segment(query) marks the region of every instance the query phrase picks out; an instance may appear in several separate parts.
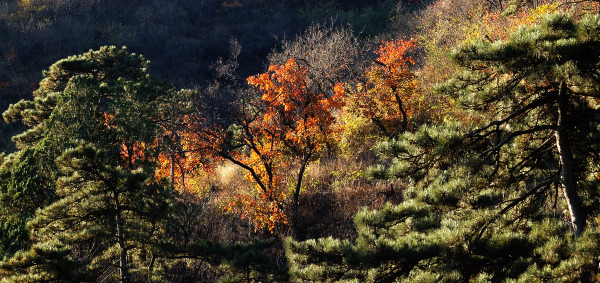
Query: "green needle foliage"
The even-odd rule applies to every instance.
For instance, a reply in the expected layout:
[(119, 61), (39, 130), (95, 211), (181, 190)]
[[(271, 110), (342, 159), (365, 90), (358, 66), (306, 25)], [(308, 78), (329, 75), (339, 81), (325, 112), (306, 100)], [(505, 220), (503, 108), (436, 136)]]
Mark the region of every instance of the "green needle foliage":
[(35, 148), (22, 150), (5, 158), (0, 166), (0, 258), (9, 257), (19, 250), (27, 249), (31, 243), (26, 223), (31, 220), (35, 213), (36, 209), (47, 205), (56, 199), (52, 184), (55, 174), (51, 171), (53, 167), (44, 154)]
[(99, 50), (61, 60), (50, 66), (32, 100), (24, 100), (12, 105), (4, 114), (5, 121), (22, 122), (30, 128), (14, 138), (20, 151), (3, 157), (0, 169), (0, 250), (3, 259), (0, 263), (0, 282), (116, 282), (163, 281), (169, 267), (181, 260), (199, 260), (228, 270), (226, 280), (285, 280), (287, 273), (266, 256), (264, 250), (274, 244), (270, 242), (223, 245), (207, 241), (183, 242), (173, 228), (187, 220), (173, 216), (179, 213), (175, 208), (186, 204), (165, 180), (159, 180), (154, 176), (159, 152), (172, 144), (161, 144), (169, 130), (181, 126), (181, 117), (190, 111), (192, 91), (175, 92), (169, 84), (155, 79), (146, 72), (149, 64), (142, 56), (129, 53), (125, 48), (103, 47)]
[[(172, 193), (167, 186), (154, 179), (154, 162), (159, 149), (153, 143), (162, 131), (158, 124), (170, 96), (177, 95), (170, 86), (149, 76), (147, 72), (148, 62), (142, 57), (114, 47), (104, 47), (99, 50), (61, 60), (50, 67), (34, 96), (33, 101), (25, 100), (11, 106), (3, 115), (7, 121), (21, 121), (31, 128), (14, 138), (21, 151), (7, 158), (10, 170), (1, 181), (8, 184), (2, 191), (3, 198), (13, 198), (30, 205), (26, 213), (41, 206), (26, 228), (31, 229), (32, 248), (22, 251), (0, 264), (0, 272), (9, 281), (87, 280), (98, 278), (118, 277), (122, 282), (137, 281), (141, 265), (153, 262), (151, 253), (147, 252), (160, 235), (162, 219), (166, 216)], [(56, 194), (58, 200), (47, 206), (36, 204), (36, 200), (50, 199), (44, 194)], [(27, 159), (37, 155), (46, 163), (37, 163)], [(7, 246), (6, 254), (13, 248)], [(28, 234), (20, 227), (22, 234)]]
[(299, 242), (288, 240), (286, 244), (292, 275), (296, 280), (371, 282), (407, 281), (414, 282), (459, 281), (597, 281), (600, 233), (597, 228), (600, 151), (599, 111), (600, 83), (600, 16), (589, 16), (577, 22), (564, 15), (555, 15), (547, 18), (538, 26), (521, 29), (505, 41), (492, 42), (485, 40), (463, 46), (452, 55), (463, 71), (439, 89), (453, 97), (461, 108), (456, 121), (437, 125), (425, 125), (420, 129), (379, 145), (377, 149), (387, 162), (370, 172), (372, 177), (402, 179), (411, 186), (403, 192), (404, 202), (399, 205), (386, 205), (380, 210), (363, 210), (354, 217), (358, 235), (354, 242), (329, 238)]
[(218, 282), (262, 282), (267, 281), (280, 282), (284, 282), (288, 280), (289, 276), (286, 269), (279, 266), (270, 258), (265, 254), (265, 250), (272, 248), (274, 244), (273, 240), (267, 241), (255, 240), (248, 243), (240, 243), (222, 244), (209, 241), (202, 241), (185, 244), (180, 244), (175, 241), (165, 242), (155, 251), (166, 264), (170, 261), (183, 258), (188, 259), (199, 259), (214, 266), (218, 266), (223, 275), (218, 278)]

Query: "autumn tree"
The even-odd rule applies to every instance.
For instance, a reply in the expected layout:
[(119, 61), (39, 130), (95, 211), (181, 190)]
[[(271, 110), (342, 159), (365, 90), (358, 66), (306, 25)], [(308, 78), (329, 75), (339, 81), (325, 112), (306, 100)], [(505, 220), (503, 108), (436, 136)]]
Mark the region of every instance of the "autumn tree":
[[(210, 143), (214, 144), (217, 141), (213, 139), (203, 140), (211, 135), (202, 135), (201, 132), (218, 132), (222, 125), (230, 123), (232, 117), (237, 115), (236, 107), (244, 95), (238, 96), (241, 78), (236, 74), (238, 66), (238, 57), (241, 51), (241, 46), (235, 39), (231, 39), (229, 43), (230, 54), (226, 59), (219, 57), (211, 67), (213, 69), (215, 78), (202, 90), (181, 90), (165, 107), (164, 113), (159, 123), (164, 130), (165, 135), (159, 139), (164, 149), (159, 154), (156, 175), (169, 178), (173, 187), (183, 193), (190, 193), (199, 196), (204, 194), (211, 180), (208, 176), (213, 174), (212, 170), (219, 161), (215, 155), (205, 153), (206, 144)], [(202, 113), (199, 116), (197, 110)]]
[(340, 148), (344, 156), (353, 156), (359, 152), (368, 153), (373, 144), (387, 138), (394, 138), (406, 131), (411, 131), (426, 123), (440, 123), (452, 110), (451, 101), (445, 97), (425, 90), (420, 78), (416, 74), (416, 68), (413, 56), (417, 51), (419, 47), (416, 40), (407, 40), (397, 39), (382, 42), (375, 52), (376, 57), (372, 61), (371, 65), (363, 73), (339, 86), (345, 93), (345, 100), (346, 104), (338, 118), (338, 122), (343, 129), (340, 138)]
[(472, 42), (481, 38), (485, 37), (492, 41), (505, 39), (522, 25), (538, 24), (546, 14), (560, 11), (566, 13), (580, 14), (588, 9), (582, 2), (570, 3), (568, 1), (556, 0), (534, 1), (510, 13), (506, 13), (509, 8), (514, 6), (509, 3), (514, 1), (503, 0), (483, 1), (461, 0), (452, 1), (446, 0), (439, 0), (434, 2), (420, 13), (420, 25), (417, 37), (424, 50), (423, 66), (420, 77), (428, 87), (446, 81), (457, 69), (448, 55), (454, 47), (467, 42)]
[[(293, 158), (299, 158), (299, 167), (292, 190), (292, 198), (293, 216), (297, 216), (297, 207), (304, 174), (309, 162), (316, 158), (325, 146), (335, 130), (332, 113), (333, 109), (339, 109), (342, 104), (340, 91), (331, 97), (308, 88), (307, 70), (297, 64), (292, 57), (284, 66), (271, 65), (269, 72), (247, 79), (250, 84), (258, 87), (262, 93), (262, 99), (265, 109), (257, 124), (251, 125), (255, 127), (254, 131), (259, 130), (264, 132), (258, 136), (266, 136), (268, 140), (258, 141), (267, 147), (259, 145), (256, 151), (257, 156), (250, 156), (251, 160), (257, 158), (264, 160), (270, 160), (285, 164), (284, 158), (285, 151), (291, 151)], [(276, 178), (282, 178), (266, 171), (268, 182), (276, 190), (282, 190)], [(277, 164), (264, 164), (266, 169)], [(267, 157), (260, 157), (259, 154)]]
[[(273, 232), (281, 225), (293, 224), (303, 183), (303, 179), (309, 164), (326, 152), (332, 153), (335, 145), (334, 134), (337, 128), (334, 124), (334, 112), (340, 109), (342, 92), (335, 84), (356, 72), (355, 68), (359, 57), (358, 47), (354, 47), (355, 39), (351, 33), (315, 26), (293, 42), (285, 42), (282, 50), (270, 55), (271, 64), (267, 72), (246, 79), (251, 87), (235, 84), (234, 66), (229, 63), (218, 69), (221, 79), (230, 83), (216, 82), (206, 90), (210, 93), (200, 108), (201, 115), (196, 116), (196, 128), (200, 138), (195, 150), (206, 148), (215, 156), (233, 163), (247, 172), (246, 178), (256, 186), (250, 194), (241, 194), (227, 206), (253, 221), (257, 229), (267, 229)], [(232, 104), (224, 107), (211, 98), (216, 95), (220, 97), (232, 97)]]
[[(279, 225), (288, 223), (286, 212), (288, 200), (291, 204), (293, 215), (296, 215), (297, 204), (305, 171), (309, 163), (318, 157), (334, 130), (331, 110), (340, 107), (340, 96), (328, 97), (309, 88), (306, 68), (299, 66), (293, 58), (283, 65), (271, 65), (268, 72), (248, 78), (248, 82), (258, 88), (262, 96), (258, 98), (251, 98), (240, 104), (240, 111), (233, 118), (233, 125), (227, 128), (222, 126), (211, 132), (205, 131), (203, 135), (213, 141), (208, 144), (222, 144), (212, 149), (217, 155), (239, 166), (247, 171), (246, 178), (256, 185), (254, 194), (243, 195), (230, 203), (230, 208), (235, 208), (254, 222), (257, 228), (266, 228), (272, 231)], [(289, 171), (298, 168), (293, 180), (288, 180)], [(291, 166), (297, 162), (296, 167)]]
[(453, 57), (463, 72), (458, 74), (440, 90), (453, 96), (468, 115), (441, 125), (425, 125), (415, 132), (401, 135), (398, 140), (380, 144), (377, 149), (388, 158), (389, 165), (374, 169), (371, 176), (383, 178), (402, 178), (412, 185), (403, 193), (405, 200), (401, 205), (387, 205), (381, 210), (364, 210), (354, 218), (359, 233), (356, 241), (323, 239), (300, 242), (289, 241), (287, 246), (293, 274), (299, 279), (322, 280), (356, 279), (378, 281), (411, 280), (434, 281), (443, 279), (496, 281), (509, 280), (534, 281), (538, 280), (597, 281), (598, 268), (599, 232), (596, 226), (598, 195), (598, 115), (598, 61), (600, 49), (600, 16), (588, 16), (577, 23), (565, 15), (555, 15), (545, 18), (539, 26), (522, 28), (503, 41), (491, 42), (486, 38), (459, 47)]
[(378, 56), (371, 67), (364, 73), (364, 82), (358, 82), (354, 87), (350, 84), (346, 85), (349, 90), (348, 111), (359, 117), (363, 117), (371, 121), (385, 136), (392, 137), (407, 130), (409, 125), (409, 120), (413, 115), (418, 105), (419, 92), (417, 79), (411, 67), (415, 63), (409, 53), (416, 45), (416, 41), (393, 40), (383, 42), (376, 52)]
[(267, 58), (272, 65), (284, 65), (292, 57), (298, 65), (306, 69), (308, 87), (322, 93), (329, 97), (334, 96), (334, 87), (337, 83), (349, 81), (362, 75), (369, 66), (373, 45), (369, 40), (360, 39), (353, 34), (352, 30), (344, 28), (336, 28), (332, 25), (313, 24), (308, 28), (293, 41), (283, 41), (280, 49), (271, 53)]
[[(199, 109), (205, 112), (196, 117), (195, 128), (200, 138), (195, 145), (195, 150), (211, 151), (214, 156), (233, 163), (247, 172), (246, 178), (256, 186), (251, 193), (240, 195), (229, 203), (228, 208), (239, 211), (242, 216), (250, 219), (258, 229), (267, 229), (274, 233), (279, 226), (289, 224), (287, 210), (291, 207), (294, 216), (305, 172), (309, 163), (316, 159), (330, 141), (334, 128), (332, 110), (340, 107), (340, 96), (329, 97), (309, 87), (308, 69), (291, 59), (282, 65), (271, 65), (268, 72), (248, 78), (248, 83), (256, 88), (252, 90), (240, 90), (235, 109), (225, 118), (219, 117), (210, 117), (210, 106)], [(291, 175), (290, 170), (298, 170)]]

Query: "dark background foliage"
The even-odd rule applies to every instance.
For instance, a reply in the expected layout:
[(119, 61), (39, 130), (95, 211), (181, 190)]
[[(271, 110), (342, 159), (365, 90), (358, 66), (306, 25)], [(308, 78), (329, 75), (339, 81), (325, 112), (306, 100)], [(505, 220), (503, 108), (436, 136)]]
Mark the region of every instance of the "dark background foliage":
[[(358, 1), (354, 0), (291, 0), (287, 1), (271, 0), (160, 0), (142, 1), (92, 0), (88, 1), (70, 0), (7, 0), (0, 3), (0, 111), (4, 111), (10, 104), (29, 96), (41, 79), (43, 70), (57, 60), (106, 45), (127, 46), (131, 52), (142, 54), (152, 62), (151, 73), (172, 82), (176, 87), (190, 87), (204, 85), (213, 73), (211, 67), (219, 57), (227, 57), (229, 42), (234, 38), (242, 48), (237, 71), (241, 78), (264, 71), (268, 54), (283, 40), (291, 40), (313, 22), (335, 22), (335, 25), (350, 26), (363, 36), (371, 36), (384, 30), (398, 2), (387, 0)], [(18, 125), (7, 125), (0, 121), (0, 149), (5, 152), (14, 151), (14, 147), (8, 138), (18, 130)]]

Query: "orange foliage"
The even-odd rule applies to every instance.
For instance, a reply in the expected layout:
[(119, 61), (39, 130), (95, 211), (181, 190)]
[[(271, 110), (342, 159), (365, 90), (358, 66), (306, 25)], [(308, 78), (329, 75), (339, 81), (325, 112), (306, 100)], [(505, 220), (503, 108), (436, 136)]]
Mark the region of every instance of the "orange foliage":
[(114, 114), (109, 114), (111, 113), (104, 112), (103, 114), (104, 122), (104, 126), (108, 129), (117, 127), (113, 124), (113, 122), (115, 117)]
[(248, 83), (257, 87), (263, 92), (262, 99), (265, 110), (261, 120), (256, 125), (271, 133), (280, 133), (280, 139), (291, 147), (298, 149), (306, 146), (313, 147), (317, 150), (334, 131), (331, 127), (334, 121), (332, 114), (332, 109), (339, 109), (342, 105), (341, 93), (337, 92), (333, 97), (326, 97), (325, 94), (316, 92), (309, 88), (306, 68), (298, 65), (292, 57), (283, 66), (271, 65), (268, 72), (248, 78)]
[(121, 145), (121, 151), (120, 153), (121, 161), (124, 162), (126, 167), (131, 167), (135, 166), (138, 161), (146, 161), (145, 149), (146, 151), (146, 144), (142, 142), (136, 141), (129, 144), (124, 141)]
[[(198, 149), (199, 141), (202, 141), (194, 130), (190, 119), (187, 115), (183, 120), (184, 127), (179, 131), (175, 131), (169, 130), (163, 127), (164, 137), (169, 137), (168, 146), (164, 146), (165, 141), (158, 139), (149, 146), (153, 148), (159, 148), (159, 144), (163, 144), (158, 153), (156, 161), (157, 166), (154, 173), (156, 179), (168, 178), (172, 183), (173, 188), (183, 192), (190, 192), (198, 195), (204, 192), (206, 182), (205, 178), (206, 174), (209, 170), (205, 165), (202, 149)], [(147, 144), (138, 141), (130, 142), (123, 141), (120, 146), (120, 160), (124, 167), (131, 167), (136, 166), (139, 161), (148, 161), (146, 152), (149, 149)], [(116, 115), (104, 112), (104, 124), (108, 130), (117, 127), (113, 122)]]
[[(120, 160), (123, 166), (128, 167), (132, 167), (136, 165), (136, 162), (143, 161), (147, 159), (145, 152), (147, 147), (145, 143), (137, 141), (131, 142), (122, 141), (120, 148)], [(104, 122), (103, 123), (106, 129), (113, 129), (118, 126), (114, 125), (115, 115), (110, 113), (104, 112), (103, 115)]]
[[(181, 192), (189, 192), (199, 195), (207, 191), (208, 178), (212, 173), (211, 161), (213, 164), (219, 161), (218, 156), (209, 155), (209, 149), (218, 147), (220, 141), (203, 133), (204, 125), (196, 115), (185, 115), (181, 120), (181, 126), (176, 130), (164, 129), (165, 134), (163, 138), (163, 150), (158, 154), (159, 166), (157, 169), (156, 175), (167, 177), (173, 182), (173, 187)], [(210, 126), (211, 131), (219, 131), (219, 127), (215, 126)]]
[(287, 196), (283, 177), (290, 165), (282, 156), (281, 151), (272, 147), (276, 143), (271, 143), (266, 140), (260, 144), (266, 144), (266, 147), (261, 147), (251, 151), (250, 156), (245, 156), (240, 153), (237, 158), (252, 170), (245, 175), (245, 179), (255, 184), (253, 190), (246, 194), (237, 194), (234, 199), (229, 201), (225, 208), (230, 211), (236, 211), (254, 223), (256, 230), (268, 229), (272, 234), (281, 225), (289, 225), (288, 218), (284, 210), (284, 206)]
[(207, 181), (207, 177), (211, 172), (205, 157), (205, 148), (201, 142), (206, 140), (199, 136), (199, 132), (195, 129), (194, 124), (191, 120), (190, 116), (184, 116), (183, 121), (184, 127), (178, 131), (170, 131), (164, 128), (166, 135), (169, 139), (167, 147), (158, 154), (158, 165), (155, 172), (156, 178), (169, 178), (174, 188), (181, 192), (192, 193), (196, 195), (200, 195), (206, 191)]
[(377, 51), (378, 58), (365, 75), (366, 82), (359, 83), (355, 86), (346, 85), (351, 94), (348, 99), (349, 105), (348, 110), (355, 115), (371, 119), (387, 136), (393, 136), (406, 130), (408, 126), (408, 121), (414, 114), (419, 106), (420, 100), (419, 83), (410, 68), (415, 62), (407, 53), (417, 45), (415, 40), (394, 40), (383, 42)]
[[(266, 73), (247, 78), (248, 83), (256, 87), (262, 92), (262, 96), (254, 103), (260, 107), (259, 113), (250, 111), (240, 124), (242, 132), (239, 143), (243, 144), (243, 150), (239, 150), (225, 157), (247, 171), (246, 179), (256, 184), (253, 191), (249, 194), (239, 195), (227, 204), (227, 209), (238, 212), (253, 222), (257, 229), (267, 229), (273, 233), (278, 226), (290, 224), (285, 211), (285, 205), (291, 197), (293, 203), (297, 202), (305, 169), (309, 162), (318, 156), (326, 144), (331, 143), (337, 130), (332, 113), (335, 109), (340, 109), (343, 105), (343, 92), (336, 91), (334, 96), (330, 97), (309, 87), (309, 80), (306, 68), (300, 65), (292, 58), (283, 65), (271, 65)], [(299, 170), (294, 174), (294, 169)]]

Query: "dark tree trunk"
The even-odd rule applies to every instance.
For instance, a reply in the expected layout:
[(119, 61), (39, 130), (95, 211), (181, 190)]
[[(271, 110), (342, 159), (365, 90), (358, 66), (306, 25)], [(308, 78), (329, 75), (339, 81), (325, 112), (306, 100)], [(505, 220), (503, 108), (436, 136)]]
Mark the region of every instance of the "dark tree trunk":
[(569, 97), (564, 82), (559, 86), (558, 109), (558, 116), (557, 129), (555, 133), (556, 142), (559, 155), (560, 165), (560, 180), (570, 213), (572, 229), (577, 237), (585, 230), (586, 221), (586, 217), (582, 207), (582, 202), (580, 197), (577, 193), (577, 187), (575, 166), (571, 144), (568, 138), (568, 126), (567, 116), (569, 104)]
[(119, 263), (119, 278), (121, 283), (129, 282), (127, 266), (127, 249), (125, 241), (125, 238), (123, 230), (123, 225), (121, 215), (121, 209), (120, 205), (119, 196), (117, 192), (114, 193), (116, 213), (115, 219), (116, 221), (117, 239), (120, 250)]
[(292, 222), (293, 232), (296, 233), (298, 229), (298, 215), (299, 201), (299, 197), (301, 189), (303, 177), (307, 166), (312, 155), (312, 151), (306, 154), (302, 160), (302, 164), (297, 176), (297, 180), (293, 196), (293, 209)]
[(171, 164), (170, 172), (171, 176), (171, 186), (174, 191), (175, 189), (175, 159), (174, 154), (172, 151), (171, 154), (170, 158)]
[(408, 126), (408, 116), (404, 108), (403, 103), (398, 93), (396, 88), (393, 88), (394, 95), (397, 101), (398, 107), (402, 115), (402, 129), (401, 129), (399, 134), (403, 133), (407, 130)]
[(393, 138), (394, 136), (386, 129), (381, 120), (380, 120), (376, 118), (371, 118), (372, 122), (382, 131), (385, 136), (389, 138)]

